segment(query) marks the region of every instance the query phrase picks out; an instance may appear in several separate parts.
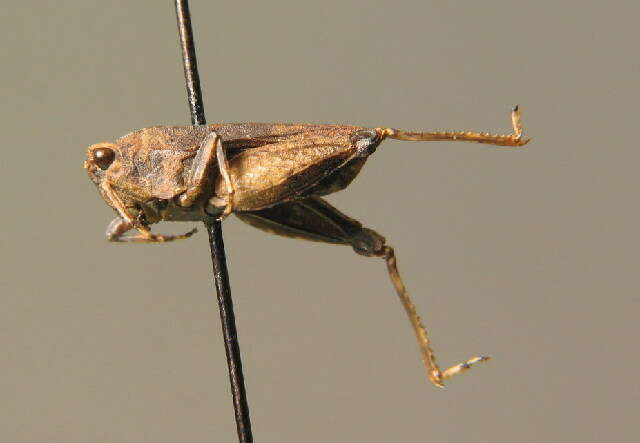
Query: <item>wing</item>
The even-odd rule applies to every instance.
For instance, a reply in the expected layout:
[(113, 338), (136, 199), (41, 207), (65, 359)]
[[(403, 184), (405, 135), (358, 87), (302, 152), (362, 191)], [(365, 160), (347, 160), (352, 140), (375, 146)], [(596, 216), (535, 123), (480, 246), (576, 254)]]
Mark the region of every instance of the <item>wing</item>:
[[(222, 125), (212, 125), (213, 129), (222, 136), (229, 158), (229, 172), (234, 190), (234, 209), (241, 211), (249, 211), (261, 209), (306, 196), (314, 186), (322, 183), (322, 189), (326, 193), (333, 189), (341, 188), (330, 179), (330, 183), (323, 183), (326, 178), (335, 173), (358, 157), (358, 146), (352, 142), (352, 136), (362, 128), (350, 126), (321, 125), (256, 124), (249, 123), (228, 126)], [(215, 188), (215, 194), (222, 199), (227, 198), (228, 190), (222, 178), (218, 178)], [(353, 171), (359, 172), (359, 167)]]

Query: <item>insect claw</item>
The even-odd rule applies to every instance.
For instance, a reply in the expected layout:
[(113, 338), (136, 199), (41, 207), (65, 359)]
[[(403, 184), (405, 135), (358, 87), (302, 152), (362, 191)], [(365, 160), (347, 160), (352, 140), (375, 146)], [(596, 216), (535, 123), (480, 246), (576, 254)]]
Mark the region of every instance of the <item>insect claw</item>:
[(170, 241), (184, 239), (188, 238), (195, 234), (198, 230), (196, 226), (193, 229), (189, 231), (184, 234), (173, 236), (167, 236), (168, 240), (166, 241)]
[(150, 234), (146, 239), (147, 242), (156, 243), (164, 243), (179, 240), (185, 239), (190, 237), (197, 232), (197, 228), (194, 228), (188, 232), (184, 234), (176, 235), (165, 235), (148, 233)]
[(190, 237), (199, 231), (197, 227), (194, 227), (193, 229), (184, 234), (183, 235), (184, 238), (186, 238)]
[(458, 374), (465, 372), (470, 369), (474, 365), (478, 363), (490, 360), (490, 357), (486, 356), (478, 356), (470, 359), (465, 362), (453, 366), (443, 371), (439, 375), (439, 382), (450, 378)]

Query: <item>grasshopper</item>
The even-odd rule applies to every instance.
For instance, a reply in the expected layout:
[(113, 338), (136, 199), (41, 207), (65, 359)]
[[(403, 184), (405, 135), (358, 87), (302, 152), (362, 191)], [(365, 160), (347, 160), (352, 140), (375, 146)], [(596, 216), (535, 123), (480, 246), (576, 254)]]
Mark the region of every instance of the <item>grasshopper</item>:
[(366, 257), (378, 257), (385, 260), (390, 278), (414, 330), (429, 380), (436, 386), (443, 387), (444, 381), (489, 358), (480, 356), (442, 370), (438, 366), (425, 328), (398, 272), (394, 250), (381, 235), (342, 213), (322, 198), (347, 187), (356, 177), (369, 157), (385, 138), (409, 141), (467, 141), (499, 146), (523, 146), (529, 141), (523, 138), (520, 112), (516, 106), (511, 115), (513, 134), (500, 135), (467, 131), (453, 132), (409, 132), (385, 127), (372, 129), (357, 126), (265, 123), (236, 123), (195, 126), (155, 126), (135, 131), (112, 142), (103, 142), (89, 146), (84, 166), (105, 202), (116, 211), (117, 217), (109, 224), (106, 235), (110, 242), (162, 243), (187, 238), (196, 233), (195, 229), (181, 235), (162, 235), (151, 232), (149, 225), (163, 221), (201, 221), (210, 217), (222, 219), (232, 214), (254, 227), (277, 235), (314, 241), (352, 246), (355, 252)]

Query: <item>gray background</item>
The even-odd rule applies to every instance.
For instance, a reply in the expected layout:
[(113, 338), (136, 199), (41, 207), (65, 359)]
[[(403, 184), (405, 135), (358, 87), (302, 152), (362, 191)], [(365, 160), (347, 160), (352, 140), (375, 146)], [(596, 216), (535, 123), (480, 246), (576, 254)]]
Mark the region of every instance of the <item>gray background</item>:
[[(452, 128), (508, 132), (510, 105), (520, 103), (531, 144), (525, 149), (502, 150), (470, 144), (384, 142), (356, 182), (329, 201), (383, 234), (396, 249), (403, 276), (430, 331), (441, 363), (451, 364), (481, 352), (495, 359), (439, 390), (427, 383), (412, 334), (380, 260), (360, 258), (349, 249), (270, 237), (234, 219), (225, 222), (225, 234), (256, 442), (636, 442), (638, 387), (637, 190), (638, 8), (635, 2), (484, 1), (480, 2), (324, 2), (192, 2), (192, 8), (208, 120), (330, 122), (418, 129)], [(161, 246), (108, 244), (102, 234), (113, 213), (101, 200), (82, 167), (86, 146), (150, 125), (189, 122), (172, 2), (22, 2), (2, 6), (2, 151), (0, 173), (2, 199), (0, 347), (0, 442), (232, 442), (236, 438), (207, 245), (203, 231), (191, 240)], [(180, 232), (192, 225), (155, 226), (157, 232)]]

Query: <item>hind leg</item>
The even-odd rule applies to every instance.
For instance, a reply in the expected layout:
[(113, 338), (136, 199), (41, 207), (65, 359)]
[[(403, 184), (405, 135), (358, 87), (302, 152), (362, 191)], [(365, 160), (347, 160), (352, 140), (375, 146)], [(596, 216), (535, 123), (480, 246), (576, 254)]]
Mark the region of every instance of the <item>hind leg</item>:
[(386, 244), (385, 238), (371, 229), (365, 228), (357, 221), (348, 217), (319, 197), (311, 197), (303, 200), (286, 203), (254, 212), (236, 212), (235, 215), (250, 225), (271, 233), (288, 237), (338, 244), (351, 245), (355, 252), (366, 257), (379, 257), (385, 260), (389, 276), (404, 308), (416, 336), (426, 370), (430, 381), (438, 387), (444, 387), (444, 381), (467, 370), (476, 363), (488, 360), (488, 357), (475, 357), (442, 371), (437, 364), (427, 332), (399, 274), (394, 250)]

